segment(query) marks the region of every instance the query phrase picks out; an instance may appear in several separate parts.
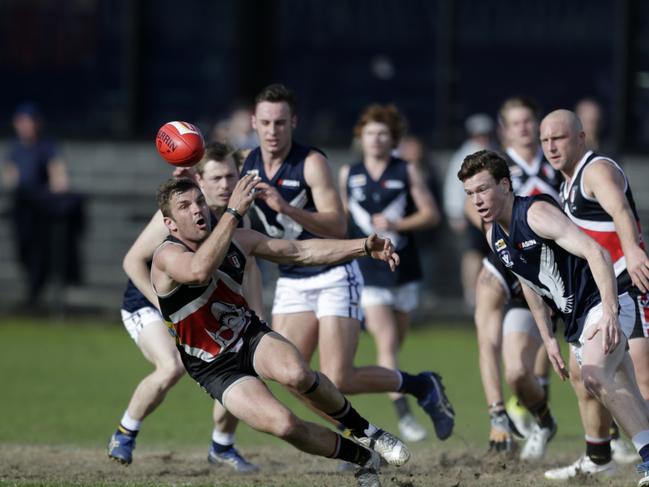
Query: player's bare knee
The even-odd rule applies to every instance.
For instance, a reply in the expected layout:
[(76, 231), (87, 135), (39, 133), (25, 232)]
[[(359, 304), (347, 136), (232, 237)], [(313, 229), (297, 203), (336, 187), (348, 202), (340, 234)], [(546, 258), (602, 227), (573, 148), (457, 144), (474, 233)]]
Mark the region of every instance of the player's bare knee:
[(185, 373), (185, 368), (180, 364), (174, 363), (170, 363), (158, 368), (156, 372), (161, 389), (167, 390), (177, 383), (181, 379)]
[(600, 367), (589, 365), (584, 365), (582, 368), (582, 381), (587, 391), (597, 397), (601, 397), (601, 393), (605, 385), (605, 379), (602, 368)]
[(505, 378), (508, 385), (515, 390), (522, 388), (528, 382), (530, 378), (530, 371), (526, 370), (520, 363), (520, 365), (508, 366), (505, 372)]
[(302, 394), (310, 389), (316, 379), (316, 373), (304, 365), (296, 367), (291, 367), (284, 372), (282, 378), (285, 386), (297, 391)]
[(286, 414), (282, 414), (273, 421), (271, 433), (275, 436), (286, 441), (292, 441), (304, 434), (305, 426), (303, 421), (287, 410)]

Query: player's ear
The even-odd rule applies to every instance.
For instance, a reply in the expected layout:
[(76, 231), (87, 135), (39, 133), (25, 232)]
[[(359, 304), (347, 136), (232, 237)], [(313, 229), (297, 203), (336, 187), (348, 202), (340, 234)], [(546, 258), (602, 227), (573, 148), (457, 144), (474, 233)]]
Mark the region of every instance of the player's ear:
[(171, 217), (163, 217), (163, 221), (166, 227), (171, 231), (176, 231), (177, 229), (176, 223), (174, 221)]
[(255, 114), (251, 115), (251, 124), (253, 129), (256, 130), (257, 130), (257, 120)]
[(297, 126), (297, 115), (293, 115), (291, 119), (291, 125), (294, 130)]

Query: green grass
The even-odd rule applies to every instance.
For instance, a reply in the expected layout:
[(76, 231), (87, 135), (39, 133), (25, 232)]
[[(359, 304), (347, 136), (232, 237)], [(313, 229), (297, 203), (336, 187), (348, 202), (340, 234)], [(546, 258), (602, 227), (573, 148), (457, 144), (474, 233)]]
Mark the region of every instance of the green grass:
[[(0, 416), (0, 443), (62, 445), (103, 448), (118, 422), (137, 383), (151, 368), (119, 323), (52, 323), (23, 320), (5, 320), (0, 327)], [(478, 369), (477, 347), (473, 328), (467, 324), (431, 323), (427, 326), (414, 329), (408, 338), (401, 355), (402, 368), (408, 371), (435, 370), (441, 373), (457, 414), (456, 433), (444, 446), (456, 449), (467, 444), (479, 448), (486, 447), (489, 424)], [(146, 420), (139, 438), (140, 448), (176, 446), (207, 447), (211, 431), (211, 400), (186, 376), (169, 394), (165, 402)], [(551, 387), (552, 407), (559, 424), (559, 432), (552, 448), (580, 452), (583, 447), (582, 433), (575, 400), (569, 384), (560, 382), (555, 375)], [(353, 396), (352, 401), (356, 408), (370, 420), (388, 429), (396, 431), (395, 415), (386, 394)], [(282, 443), (242, 425), (236, 433), (239, 446)], [(363, 334), (356, 360), (357, 365), (371, 364), (374, 360), (373, 342)], [(283, 390), (273, 385), (273, 390), (301, 416), (317, 421), (314, 415)], [(410, 401), (416, 415), (433, 430), (415, 403)]]

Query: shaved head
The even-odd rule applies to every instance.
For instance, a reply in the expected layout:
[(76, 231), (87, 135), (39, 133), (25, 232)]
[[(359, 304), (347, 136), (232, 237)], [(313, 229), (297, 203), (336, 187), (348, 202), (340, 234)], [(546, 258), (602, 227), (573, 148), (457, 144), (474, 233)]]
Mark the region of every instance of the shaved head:
[(565, 109), (559, 109), (549, 113), (543, 120), (541, 124), (554, 122), (559, 123), (566, 124), (566, 126), (573, 134), (582, 132), (583, 128), (580, 120), (575, 113), (569, 110)]
[(581, 122), (574, 112), (561, 108), (550, 113), (542, 120), (540, 128), (540, 139), (545, 157), (555, 169), (561, 171), (567, 177), (571, 177), (572, 172), (586, 152), (585, 137)]

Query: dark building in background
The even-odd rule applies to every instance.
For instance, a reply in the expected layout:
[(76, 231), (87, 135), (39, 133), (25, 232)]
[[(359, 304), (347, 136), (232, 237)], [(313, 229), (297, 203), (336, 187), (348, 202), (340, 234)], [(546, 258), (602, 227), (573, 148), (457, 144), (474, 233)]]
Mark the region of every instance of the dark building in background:
[[(165, 120), (182, 118), (207, 125), (229, 111), (233, 103), (248, 99), (267, 83), (281, 80), (300, 95), (300, 134), (320, 145), (347, 145), (358, 108), (372, 101), (397, 103), (410, 120), (411, 127), (436, 147), (451, 147), (461, 136), (461, 122), (467, 114), (479, 111), (493, 114), (504, 97), (521, 92), (536, 98), (546, 110), (570, 106), (586, 95), (601, 101), (609, 119), (609, 136), (625, 150), (649, 148), (649, 5), (640, 0), (514, 1), (447, 0), (269, 1), (239, 0), (202, 1), (142, 0), (95, 0), (64, 2), (29, 0), (6, 0), (0, 4), (0, 73), (5, 96), (0, 97), (0, 110), (9, 114), (20, 100), (33, 99), (42, 105), (51, 132), (63, 137), (93, 139), (150, 137)], [(9, 120), (3, 122), (1, 135), (10, 135)]]

